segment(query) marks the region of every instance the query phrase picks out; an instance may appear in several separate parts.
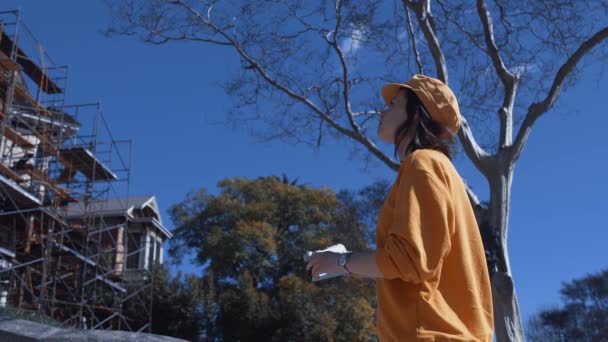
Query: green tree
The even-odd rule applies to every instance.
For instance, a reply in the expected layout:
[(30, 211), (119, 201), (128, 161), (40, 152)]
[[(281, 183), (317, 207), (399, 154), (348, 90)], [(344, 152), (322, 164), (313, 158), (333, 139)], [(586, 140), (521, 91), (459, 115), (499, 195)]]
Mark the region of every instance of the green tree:
[(608, 337), (608, 268), (595, 274), (590, 274), (585, 277), (577, 279), (563, 285), (561, 291), (563, 306), (540, 311), (529, 320), (527, 334), (530, 341), (607, 341)]
[(220, 195), (210, 195), (205, 190), (189, 193), (185, 199), (170, 209), (170, 214), (175, 224), (174, 237), (171, 241), (170, 255), (180, 261), (188, 252), (195, 255), (195, 263), (207, 265), (204, 285), (199, 298), (205, 298), (202, 315), (202, 334), (207, 340), (246, 341), (368, 341), (374, 338), (374, 289), (372, 280), (341, 278), (313, 284), (304, 267), (303, 253), (339, 242), (354, 250), (366, 250), (365, 228), (355, 210), (328, 188), (315, 189), (276, 177), (266, 177), (253, 180), (237, 178), (219, 182)]
[[(205, 301), (203, 294), (205, 288), (205, 278), (201, 279), (192, 275), (183, 276), (179, 273), (172, 277), (167, 266), (161, 265), (153, 269), (152, 316), (152, 333), (162, 335), (172, 336), (192, 341), (198, 341), (201, 334), (202, 328), (206, 321), (203, 312)], [(132, 301), (125, 309), (126, 316), (141, 320), (133, 323), (137, 326), (144, 326), (148, 321), (148, 317), (144, 317), (143, 312), (136, 301)]]
[(338, 193), (338, 197), (345, 205), (345, 210), (350, 210), (349, 217), (353, 217), (363, 224), (364, 228), (365, 237), (367, 241), (368, 245), (375, 245), (375, 239), (377, 219), (381, 208), (391, 188), (392, 184), (386, 180), (378, 180), (356, 191), (350, 190), (343, 190)]

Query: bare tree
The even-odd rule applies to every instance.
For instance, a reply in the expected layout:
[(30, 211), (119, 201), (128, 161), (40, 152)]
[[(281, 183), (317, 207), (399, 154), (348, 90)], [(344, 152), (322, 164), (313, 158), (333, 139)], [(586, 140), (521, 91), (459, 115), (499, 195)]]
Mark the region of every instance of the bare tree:
[[(580, 1), (545, 0), (541, 1), (476, 0), (476, 7), (472, 2), (451, 0), (420, 0), (383, 1), (377, 0), (341, 1), (267, 0), (263, 1), (128, 0), (108, 2), (113, 18), (107, 34), (132, 35), (152, 44), (186, 41), (230, 48), (240, 60), (241, 67), (224, 85), (226, 92), (238, 101), (228, 116), (229, 121), (263, 123), (264, 129), (254, 131), (262, 139), (279, 139), (293, 143), (304, 143), (319, 149), (325, 137), (350, 139), (366, 161), (379, 161), (395, 171), (400, 164), (376, 145), (375, 133), (377, 115), (382, 105), (378, 90), (385, 81), (405, 81), (414, 73), (425, 73), (439, 78), (455, 90), (463, 115), (463, 124), (458, 136), (465, 153), (489, 182), (490, 200), (482, 203), (471, 188), (467, 189), (476, 214), (486, 250), (493, 291), (497, 341), (523, 341), (524, 337), (507, 248), (508, 224), (513, 172), (537, 119), (552, 109), (562, 91), (575, 82), (578, 70), (584, 67), (583, 62), (606, 61), (608, 3), (602, 0)], [(475, 122), (480, 133), (476, 139), (468, 121)], [(514, 140), (512, 130), (519, 126)]]

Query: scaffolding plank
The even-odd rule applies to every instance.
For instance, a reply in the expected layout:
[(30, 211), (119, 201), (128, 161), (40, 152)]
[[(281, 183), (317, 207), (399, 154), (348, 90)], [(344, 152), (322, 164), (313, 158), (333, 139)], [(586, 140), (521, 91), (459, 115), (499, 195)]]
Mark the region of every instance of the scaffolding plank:
[(14, 181), (0, 174), (0, 194), (3, 197), (7, 196), (10, 197), (9, 204), (12, 200), (16, 204), (18, 208), (23, 209), (37, 207), (41, 205), (41, 201), (18, 184)]
[(25, 148), (33, 148), (36, 146), (30, 142), (24, 137), (15, 130), (9, 127), (5, 127), (4, 136), (18, 145)]
[[(94, 260), (67, 246), (63, 244), (58, 242), (53, 243), (62, 250), (70, 254), (88, 264), (93, 267), (97, 267), (97, 263)], [(96, 274), (94, 280), (98, 280), (103, 282), (112, 287), (122, 292), (126, 292), (126, 289), (116, 283), (109, 280), (105, 277)]]
[[(13, 61), (5, 54), (0, 51), (0, 65), (1, 71), (19, 71), (19, 66)], [(0, 23), (0, 32), (4, 33), (4, 31), (2, 26)]]
[(96, 181), (99, 180), (117, 180), (118, 176), (109, 169), (105, 164), (95, 157), (91, 151), (83, 147), (74, 147), (70, 148), (63, 148), (59, 150), (59, 154), (71, 164), (74, 170), (80, 171), (82, 173), (90, 180)]
[(27, 102), (31, 108), (35, 110), (35, 112), (45, 116), (51, 116), (50, 112), (42, 105), (37, 101), (24, 89), (16, 84), (14, 94), (16, 98), (21, 100)]
[[(48, 76), (39, 66), (26, 55), (24, 51), (17, 47), (16, 50), (17, 55), (16, 60), (17, 63), (22, 66), (24, 73), (30, 77), (40, 88), (42, 90), (48, 94), (57, 94), (63, 92)], [(10, 56), (14, 48), (15, 48), (14, 43), (10, 37), (2, 30), (0, 40), (0, 49), (5, 55)]]
[(3, 71), (19, 71), (19, 66), (10, 59), (0, 55), (0, 70)]
[(54, 185), (52, 180), (48, 176), (36, 169), (32, 168), (25, 168), (25, 172), (30, 175), (33, 179), (38, 181), (42, 183), (48, 187), (58, 196), (65, 201), (75, 202), (76, 200), (68, 194), (67, 190), (61, 187)]
[(72, 164), (66, 159), (58, 153), (57, 149), (48, 142), (48, 140), (47, 135), (44, 134), (40, 136), (40, 140), (39, 147), (45, 152), (55, 157), (63, 164), (66, 169), (73, 170), (74, 168)]
[[(10, 257), (13, 258), (15, 257), (15, 252), (12, 250), (7, 249), (3, 247), (0, 247), (0, 254), (2, 254)], [(5, 265), (9, 263), (3, 258), (5, 257), (1, 256), (0, 256), (0, 265), (7, 266)], [(0, 268), (5, 268), (1, 266), (0, 266)]]
[[(76, 170), (75, 169), (70, 160), (67, 159), (62, 156), (55, 147), (48, 143), (48, 139), (47, 135), (40, 135), (40, 143), (38, 146), (45, 152), (55, 157), (60, 161), (71, 177)], [(60, 178), (53, 180), (58, 183), (76, 183), (77, 181), (72, 178), (63, 179), (60, 174)]]
[(75, 250), (63, 244), (58, 242), (54, 242), (54, 244), (62, 250), (85, 262), (91, 266), (94, 267), (97, 265), (93, 260), (87, 257)]
[(25, 180), (11, 169), (7, 166), (4, 164), (0, 163), (0, 172), (5, 175), (9, 177), (12, 180), (18, 183), (24, 182)]

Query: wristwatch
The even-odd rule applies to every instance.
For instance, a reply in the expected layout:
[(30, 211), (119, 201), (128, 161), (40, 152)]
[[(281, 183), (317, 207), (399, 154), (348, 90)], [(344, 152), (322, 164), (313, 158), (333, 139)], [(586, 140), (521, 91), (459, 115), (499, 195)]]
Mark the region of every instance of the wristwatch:
[(347, 263), (352, 253), (353, 252), (348, 252), (340, 255), (338, 259), (338, 265), (343, 268), (349, 273), (351, 273), (346, 267), (346, 263)]

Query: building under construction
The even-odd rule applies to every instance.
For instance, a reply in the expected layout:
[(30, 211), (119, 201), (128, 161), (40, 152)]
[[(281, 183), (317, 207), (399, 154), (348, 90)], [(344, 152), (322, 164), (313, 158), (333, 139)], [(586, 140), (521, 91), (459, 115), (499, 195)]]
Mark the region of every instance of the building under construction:
[(162, 262), (163, 244), (171, 235), (163, 225), (155, 197), (129, 197), (131, 141), (113, 139), (99, 104), (69, 105), (64, 102), (68, 68), (56, 64), (21, 19), (19, 11), (5, 11), (0, 14), (0, 307), (8, 306), (42, 313), (68, 326), (89, 329), (110, 329), (151, 332), (152, 266)]

